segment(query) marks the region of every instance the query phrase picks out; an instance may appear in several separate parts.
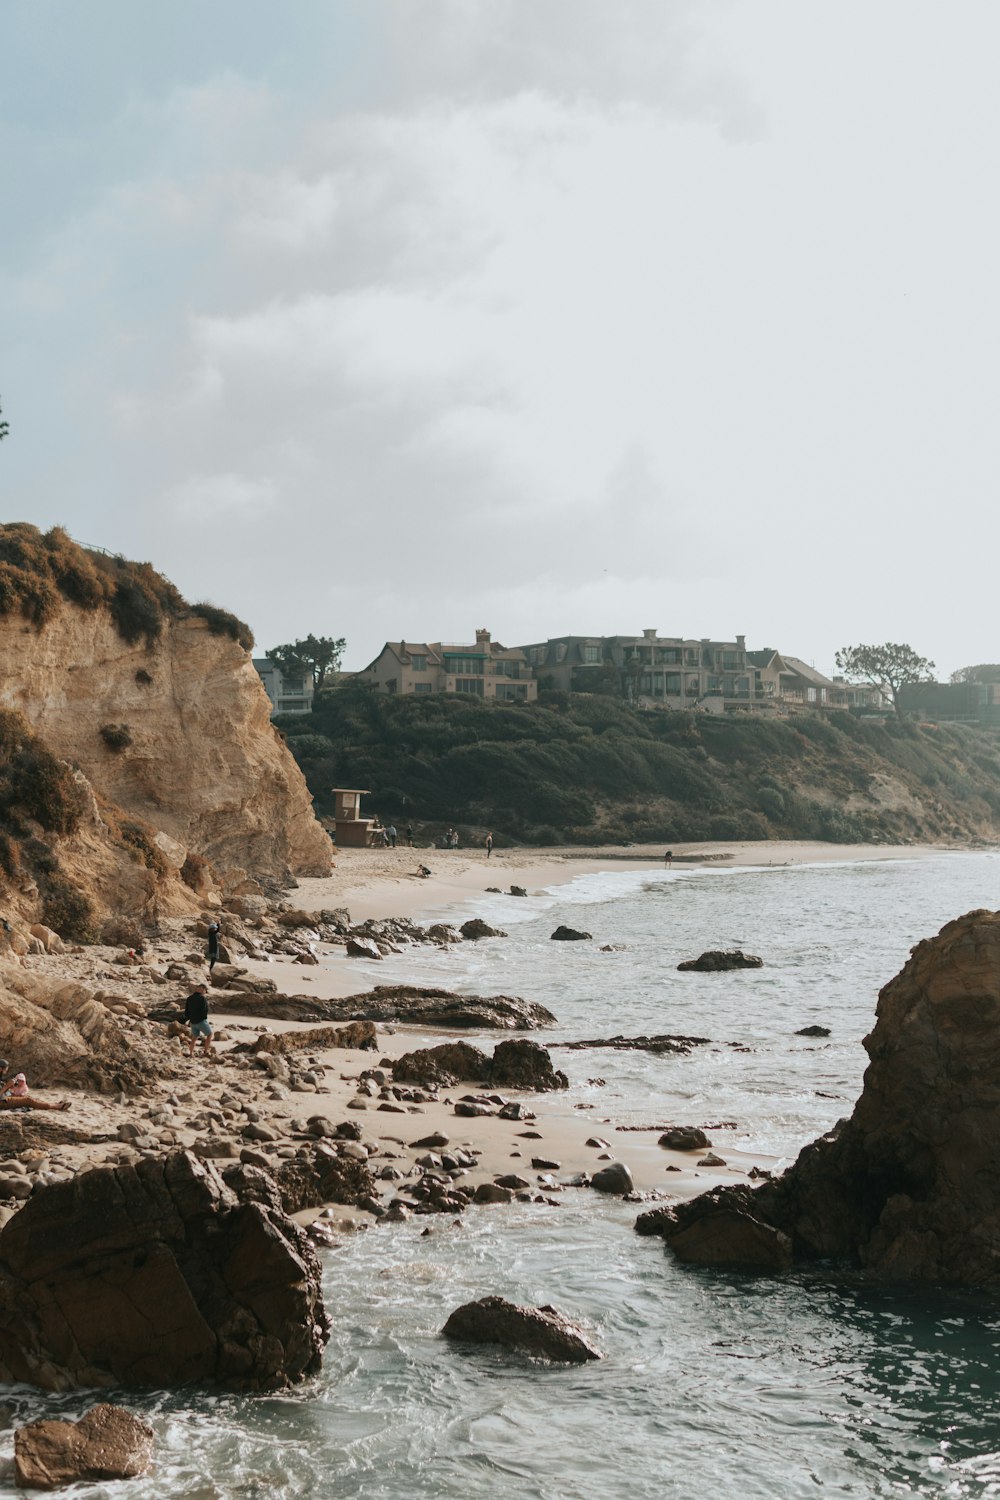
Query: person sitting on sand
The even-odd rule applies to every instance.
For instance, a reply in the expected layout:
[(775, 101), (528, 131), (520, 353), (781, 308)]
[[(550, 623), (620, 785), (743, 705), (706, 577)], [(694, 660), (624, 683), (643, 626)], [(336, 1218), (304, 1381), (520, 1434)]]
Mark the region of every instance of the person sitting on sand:
[(5, 1059), (0, 1059), (0, 1109), (13, 1109), (68, 1110), (70, 1106), (68, 1101), (49, 1102), (37, 1099), (29, 1094), (25, 1075), (21, 1071), (8, 1080), (9, 1061)]
[(200, 1042), (204, 1056), (213, 1056), (213, 1029), (208, 1019), (207, 987), (203, 984), (199, 984), (185, 1002), (184, 1019), (189, 1028), (188, 1056), (193, 1057), (196, 1045)]

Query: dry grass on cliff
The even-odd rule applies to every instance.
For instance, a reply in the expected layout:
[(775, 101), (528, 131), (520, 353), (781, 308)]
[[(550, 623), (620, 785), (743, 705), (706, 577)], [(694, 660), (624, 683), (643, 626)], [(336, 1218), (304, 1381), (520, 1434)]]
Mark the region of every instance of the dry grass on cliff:
[(166, 619), (203, 618), (214, 635), (227, 635), (248, 651), (254, 646), (250, 627), (233, 615), (210, 604), (188, 605), (177, 589), (148, 563), (139, 563), (84, 548), (59, 527), (44, 533), (28, 523), (0, 524), (0, 615), (20, 614), (40, 629), (58, 613), (63, 601), (89, 612), (107, 606), (120, 636), (130, 645), (153, 644), (160, 636)]

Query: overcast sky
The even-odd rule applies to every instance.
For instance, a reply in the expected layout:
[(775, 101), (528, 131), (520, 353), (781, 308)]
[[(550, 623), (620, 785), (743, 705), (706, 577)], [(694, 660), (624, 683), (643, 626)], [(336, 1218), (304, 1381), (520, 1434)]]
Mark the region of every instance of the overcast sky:
[(372, 0), (86, 0), (4, 0), (0, 81), (0, 399), (12, 432), (0, 448), (2, 519), (64, 525), (76, 538), (155, 563), (192, 600), (210, 599), (248, 619), (262, 648), (312, 633), (347, 636), (347, 667), (364, 666), (387, 638), (468, 640), (480, 625), (509, 645), (569, 632), (745, 637), (831, 668), (838, 645), (904, 639), (946, 671), (1000, 655), (995, 563), (1000, 465), (999, 6), (988, 0)]

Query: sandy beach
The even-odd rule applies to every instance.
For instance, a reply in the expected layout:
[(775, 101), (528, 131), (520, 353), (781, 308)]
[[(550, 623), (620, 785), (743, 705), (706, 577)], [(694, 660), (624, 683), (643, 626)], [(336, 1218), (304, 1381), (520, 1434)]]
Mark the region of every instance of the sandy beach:
[[(440, 1090), (439, 1097), (401, 1103), (377, 1089), (366, 1095), (361, 1075), (410, 1051), (456, 1038), (453, 1033), (401, 1024), (378, 1025), (378, 1052), (338, 1048), (308, 1053), (308, 1064), (318, 1081), (306, 1091), (275, 1089), (265, 1074), (231, 1066), (226, 1056), (237, 1043), (252, 1041), (259, 1033), (309, 1029), (305, 1023), (216, 1014), (220, 1035), (216, 1063), (183, 1058), (178, 1044), (178, 1071), (163, 1080), (162, 1095), (171, 1103), (171, 1143), (194, 1147), (205, 1136), (204, 1109), (220, 1109), (220, 1131), (238, 1125), (235, 1095), (247, 1101), (274, 1133), (278, 1151), (306, 1133), (310, 1116), (360, 1124), (374, 1174), (388, 1167), (402, 1175), (397, 1187), (386, 1181), (386, 1199), (421, 1175), (415, 1161), (427, 1151), (416, 1143), (434, 1134), (477, 1155), (477, 1165), (468, 1170), (466, 1186), (516, 1171), (535, 1189), (551, 1197), (566, 1179), (618, 1160), (628, 1165), (638, 1192), (685, 1196), (774, 1164), (769, 1158), (749, 1155), (727, 1144), (728, 1128), (710, 1120), (650, 1118), (647, 1130), (622, 1130), (603, 1104), (599, 1087), (586, 1088), (588, 1073), (599, 1069), (587, 1054), (555, 1052), (553, 1063), (568, 1072), (575, 1087), (575, 1103), (559, 1092), (532, 1095), (507, 1093), (535, 1114), (531, 1120), (455, 1116), (455, 1101), (480, 1091), (473, 1083)], [(497, 850), (488, 861), (482, 851), (342, 850), (330, 878), (302, 880), (287, 895), (287, 904), (308, 911), (347, 907), (354, 922), (371, 917), (412, 917), (426, 922), (459, 903), (470, 903), (489, 886), (522, 885), (531, 895), (597, 871), (663, 869), (663, 850), (631, 848)], [(674, 863), (690, 867), (773, 866), (822, 862), (918, 858), (924, 851), (916, 847), (840, 846), (789, 842), (674, 846)], [(238, 957), (238, 967), (274, 981), (280, 993), (320, 999), (365, 993), (380, 981), (379, 964), (346, 956), (343, 946), (317, 945), (318, 965), (304, 966), (278, 954), (263, 962)], [(120, 1127), (155, 1115), (163, 1100), (73, 1092), (69, 1114), (58, 1117), (93, 1133), (95, 1140), (123, 1139)], [(141, 988), (128, 969), (106, 969), (112, 955), (83, 948), (74, 956), (33, 955), (23, 961), (28, 969), (66, 974), (91, 985), (110, 980), (121, 997), (150, 1001), (149, 978)], [(702, 1165), (700, 1154), (666, 1151), (657, 1144), (661, 1129), (674, 1123), (704, 1127), (723, 1165)], [(182, 921), (147, 953), (147, 965), (159, 975), (200, 948), (191, 921)], [(70, 1170), (103, 1159), (106, 1152), (68, 1145), (50, 1154), (53, 1168)], [(406, 983), (427, 983), (421, 959), (431, 950), (416, 944), (395, 961), (406, 965)], [(366, 1226), (375, 1222), (362, 1210), (335, 1208), (335, 1219)], [(512, 1033), (498, 1031), (480, 1045), (489, 1050)], [(426, 880), (413, 873), (421, 862), (433, 871)], [(527, 1033), (544, 1046), (545, 1032)]]

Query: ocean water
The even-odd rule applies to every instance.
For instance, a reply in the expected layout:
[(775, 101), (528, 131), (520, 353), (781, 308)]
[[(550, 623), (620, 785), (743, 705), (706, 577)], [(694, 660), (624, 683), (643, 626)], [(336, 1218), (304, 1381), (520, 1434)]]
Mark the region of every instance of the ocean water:
[[(374, 1228), (325, 1253), (325, 1291), (335, 1330), (321, 1376), (308, 1387), (264, 1400), (179, 1393), (122, 1398), (152, 1420), (158, 1436), (156, 1473), (128, 1485), (82, 1485), (79, 1496), (225, 1500), (332, 1495), (366, 1500), (648, 1500), (738, 1497), (1000, 1496), (1000, 1300), (900, 1287), (873, 1288), (851, 1273), (811, 1272), (770, 1281), (679, 1266), (658, 1242), (634, 1235), (635, 1208), (580, 1190), (558, 1207), (514, 1206)], [(866, 1060), (861, 1043), (873, 1022), (877, 991), (900, 967), (913, 943), (967, 909), (1000, 906), (1000, 854), (976, 853), (814, 867), (624, 872), (590, 876), (526, 901), (487, 895), (455, 915), (480, 914), (507, 927), (508, 940), (384, 962), (380, 979), (420, 977), (485, 993), (521, 993), (547, 1003), (561, 1023), (545, 1040), (673, 1031), (711, 1039), (684, 1058), (604, 1051), (557, 1054), (574, 1083), (570, 1097), (623, 1120), (735, 1121), (714, 1140), (772, 1154), (781, 1163), (854, 1106)], [(488, 1292), (562, 1308), (588, 1326), (607, 1358), (583, 1368), (551, 1369), (497, 1352), (454, 1348), (439, 1337), (453, 1307)], [(0, 1454), (10, 1455), (13, 1426), (40, 1414), (76, 1416), (92, 1402), (81, 1395), (49, 1397), (18, 1387), (0, 1397)], [(722, 975), (678, 974), (676, 963), (705, 949), (732, 945), (762, 954), (765, 969)], [(561, 921), (593, 932), (595, 943), (551, 944), (548, 934)], [(831, 1038), (809, 1042), (793, 1032), (815, 1022), (831, 1027)], [(10, 1457), (0, 1457), (0, 1488), (12, 1493)], [(629, 1135), (615, 1136), (615, 1151), (627, 1161)], [(603, 942), (623, 944), (623, 952), (599, 953)]]

